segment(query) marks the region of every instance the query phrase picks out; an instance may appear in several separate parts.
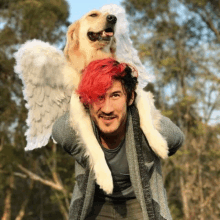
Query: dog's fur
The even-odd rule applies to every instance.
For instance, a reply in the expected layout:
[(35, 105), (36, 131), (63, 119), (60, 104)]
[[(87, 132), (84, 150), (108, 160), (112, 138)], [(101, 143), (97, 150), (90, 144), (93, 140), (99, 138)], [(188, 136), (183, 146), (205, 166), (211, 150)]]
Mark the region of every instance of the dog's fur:
[[(70, 117), (71, 125), (77, 130), (81, 140), (86, 147), (87, 151), (86, 153), (90, 158), (90, 163), (94, 170), (97, 182), (104, 191), (108, 193), (111, 193), (113, 189), (113, 183), (111, 173), (109, 169), (105, 160), (104, 154), (97, 141), (94, 135), (89, 115), (86, 112), (82, 103), (80, 103), (78, 95), (75, 92), (75, 90), (78, 86), (80, 79), (80, 75), (82, 71), (90, 62), (98, 59), (102, 59), (111, 57), (114, 58), (115, 48), (115, 39), (113, 35), (109, 41), (91, 41), (88, 37), (88, 32), (90, 31), (98, 33), (106, 28), (106, 18), (108, 15), (108, 13), (102, 13), (99, 11), (93, 10), (85, 15), (79, 20), (72, 24), (70, 26), (67, 33), (67, 42), (64, 51), (65, 56), (68, 61), (68, 70), (64, 75), (67, 86), (73, 88), (73, 92), (71, 96), (70, 111)], [(93, 13), (97, 16), (92, 17)]]

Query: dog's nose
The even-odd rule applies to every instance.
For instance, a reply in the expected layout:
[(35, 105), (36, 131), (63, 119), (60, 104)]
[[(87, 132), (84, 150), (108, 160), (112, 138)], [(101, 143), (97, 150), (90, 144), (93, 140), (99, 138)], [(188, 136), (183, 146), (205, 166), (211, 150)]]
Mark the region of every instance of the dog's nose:
[(106, 19), (107, 19), (107, 22), (114, 24), (116, 23), (117, 19), (115, 15), (110, 15), (112, 14), (108, 15)]

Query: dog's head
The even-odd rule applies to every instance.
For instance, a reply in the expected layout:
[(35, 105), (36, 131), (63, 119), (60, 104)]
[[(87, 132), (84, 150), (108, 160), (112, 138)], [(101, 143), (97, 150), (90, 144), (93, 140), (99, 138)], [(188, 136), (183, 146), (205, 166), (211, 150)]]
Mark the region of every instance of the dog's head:
[(64, 51), (65, 56), (69, 59), (73, 54), (82, 53), (86, 51), (88, 53), (94, 53), (94, 50), (99, 50), (111, 53), (114, 53), (115, 49), (115, 41), (114, 37), (115, 27), (117, 20), (116, 16), (112, 15), (108, 13), (103, 13), (97, 10), (93, 10), (86, 14), (79, 20), (69, 26), (67, 34), (67, 42)]
[(105, 14), (98, 11), (91, 11), (90, 13), (85, 16), (82, 22), (83, 27), (81, 29), (82, 34), (84, 35), (86, 34), (89, 40), (93, 42), (101, 43), (102, 44), (104, 43), (105, 45), (109, 43), (114, 34), (114, 30), (117, 19), (116, 16), (105, 13)]

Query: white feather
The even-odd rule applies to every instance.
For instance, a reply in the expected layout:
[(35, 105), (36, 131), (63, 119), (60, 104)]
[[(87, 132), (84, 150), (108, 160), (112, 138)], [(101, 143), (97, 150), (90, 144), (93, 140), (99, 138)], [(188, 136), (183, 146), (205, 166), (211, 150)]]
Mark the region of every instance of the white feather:
[(102, 12), (107, 12), (112, 14), (116, 16), (117, 20), (115, 32), (116, 44), (116, 56), (118, 61), (125, 62), (130, 64), (134, 66), (138, 71), (138, 79), (139, 85), (142, 89), (143, 88), (147, 85), (147, 83), (153, 80), (153, 76), (147, 73), (146, 69), (140, 60), (137, 50), (134, 47), (129, 34), (129, 26), (126, 17), (125, 9), (115, 4), (104, 5), (100, 10)]
[[(166, 140), (161, 135), (156, 128), (160, 117), (160, 112), (154, 108), (153, 98), (149, 95), (150, 93), (143, 92), (142, 90), (147, 84), (149, 82), (153, 80), (153, 77), (149, 74), (147, 72), (144, 66), (139, 58), (137, 50), (135, 49), (129, 36), (129, 32), (128, 22), (126, 18), (126, 14), (124, 8), (114, 4), (109, 4), (111, 5), (106, 5), (101, 8), (100, 11), (110, 13), (116, 16), (117, 20), (115, 33), (116, 43), (116, 56), (118, 61), (122, 61), (128, 63), (132, 65), (137, 69), (138, 73), (138, 85), (137, 92), (136, 105), (139, 111), (140, 119), (140, 124), (143, 131), (148, 140), (150, 145), (152, 149), (156, 154), (162, 158), (166, 158), (168, 155), (168, 148)], [(153, 119), (157, 117), (157, 120)]]
[(28, 116), (27, 121), (28, 129), (25, 134), (26, 135), (27, 143), (25, 150), (32, 150), (46, 145), (51, 135), (52, 127), (56, 119), (62, 115), (69, 109), (70, 95), (66, 88), (64, 83), (63, 70), (67, 64), (63, 52), (59, 50), (47, 43), (37, 40), (32, 40), (24, 44), (15, 55), (16, 62), (15, 71), (22, 80), (24, 86), (23, 91), (24, 97), (27, 102), (26, 106), (28, 110)]

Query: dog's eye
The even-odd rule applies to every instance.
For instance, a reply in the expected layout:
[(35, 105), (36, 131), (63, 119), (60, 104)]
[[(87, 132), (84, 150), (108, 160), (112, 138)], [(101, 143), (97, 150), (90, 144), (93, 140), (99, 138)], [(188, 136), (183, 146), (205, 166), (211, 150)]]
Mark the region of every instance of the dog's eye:
[(89, 16), (93, 17), (97, 17), (99, 15), (96, 13), (94, 13)]

